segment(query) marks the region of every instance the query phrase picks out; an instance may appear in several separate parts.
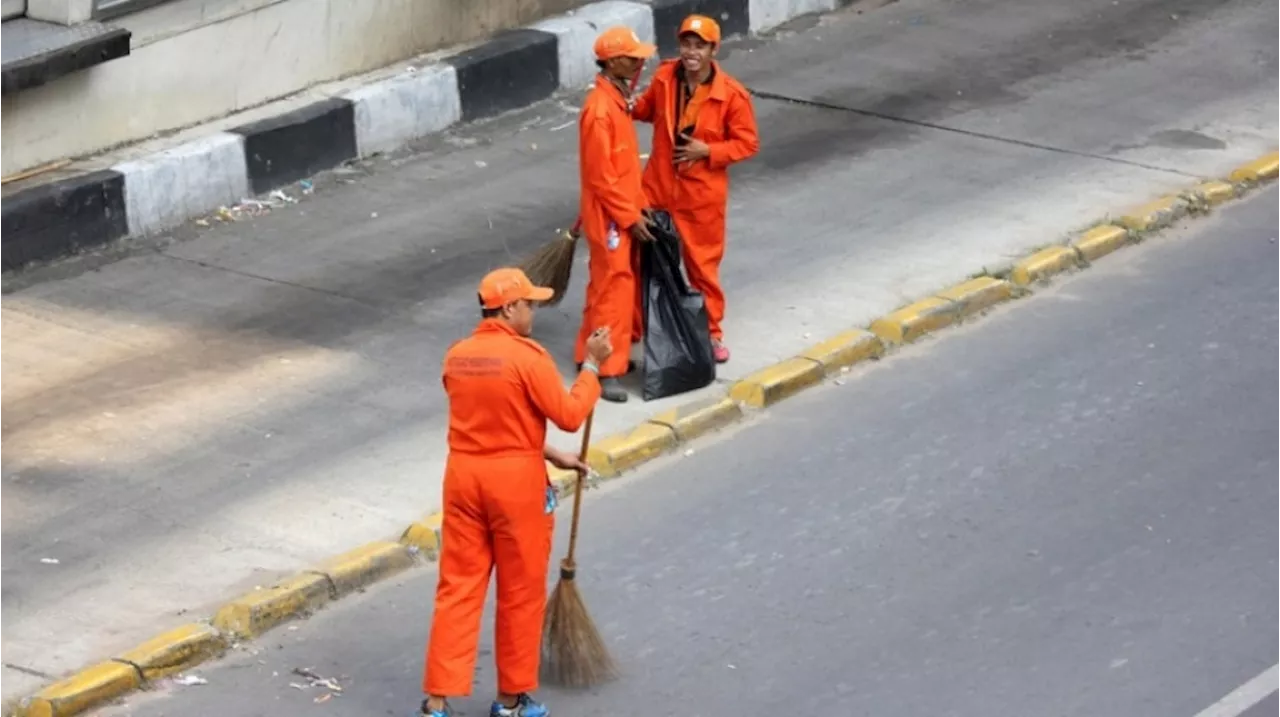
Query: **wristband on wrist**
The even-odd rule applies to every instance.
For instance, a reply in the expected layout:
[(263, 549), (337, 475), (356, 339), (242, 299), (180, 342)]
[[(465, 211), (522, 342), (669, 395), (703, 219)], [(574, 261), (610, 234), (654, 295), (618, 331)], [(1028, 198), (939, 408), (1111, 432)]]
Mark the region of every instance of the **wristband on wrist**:
[(590, 371), (598, 376), (599, 373), (599, 369), (595, 362), (588, 359), (582, 363), (582, 370)]

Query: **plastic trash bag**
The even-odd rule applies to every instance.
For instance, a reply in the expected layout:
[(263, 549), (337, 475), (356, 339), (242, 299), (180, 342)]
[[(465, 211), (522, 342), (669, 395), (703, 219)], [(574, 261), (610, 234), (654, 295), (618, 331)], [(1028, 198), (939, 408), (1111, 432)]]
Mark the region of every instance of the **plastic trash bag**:
[(639, 242), (643, 319), (643, 400), (648, 401), (699, 389), (712, 383), (717, 376), (708, 324), (708, 317), (703, 296), (689, 285), (682, 271), (679, 235), (669, 214), (660, 210), (655, 212), (654, 243)]

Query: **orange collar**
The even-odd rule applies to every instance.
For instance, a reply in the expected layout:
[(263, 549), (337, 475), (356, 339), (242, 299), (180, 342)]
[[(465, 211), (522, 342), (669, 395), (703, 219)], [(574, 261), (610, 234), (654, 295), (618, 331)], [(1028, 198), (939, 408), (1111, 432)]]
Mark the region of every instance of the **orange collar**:
[(505, 334), (511, 336), (518, 336), (517, 332), (505, 322), (500, 319), (494, 318), (482, 318), (475, 328), (475, 334), (488, 333)]
[[(724, 72), (716, 60), (712, 60), (712, 73), (710, 81), (710, 89), (708, 97), (723, 102), (727, 97), (727, 84)], [(671, 73), (672, 81), (678, 84), (683, 83), (683, 74), (679, 59), (668, 60), (672, 68)]]
[(627, 109), (627, 99), (622, 92), (613, 81), (608, 78), (602, 73), (597, 73), (596, 77), (595, 88), (598, 90), (603, 90), (607, 92), (609, 96), (620, 108)]

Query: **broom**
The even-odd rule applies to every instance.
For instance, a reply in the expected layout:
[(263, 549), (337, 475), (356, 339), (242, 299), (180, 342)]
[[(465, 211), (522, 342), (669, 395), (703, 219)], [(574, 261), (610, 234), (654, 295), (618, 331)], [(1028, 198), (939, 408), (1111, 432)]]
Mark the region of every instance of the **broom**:
[[(557, 238), (545, 245), (520, 266), (534, 286), (547, 287), (553, 289), (553, 296), (541, 304), (547, 306), (556, 306), (561, 302), (569, 284), (577, 243), (580, 233), (582, 220), (580, 216), (568, 232), (561, 232)], [(633, 95), (643, 71), (636, 73), (630, 83), (630, 90)]]
[[(574, 559), (585, 475), (579, 473), (575, 488), (569, 547), (565, 558), (561, 561), (560, 578), (549, 599), (544, 622), (543, 671), (547, 679), (562, 686), (576, 688), (589, 687), (616, 677), (616, 667), (583, 602), (575, 584), (576, 564)], [(593, 413), (588, 416), (582, 440), (581, 457), (585, 462), (593, 418)]]
[(553, 296), (542, 304), (549, 306), (558, 305), (564, 296), (570, 280), (576, 248), (582, 222), (580, 217), (569, 232), (561, 232), (557, 238), (544, 246), (524, 263), (521, 267), (533, 285), (552, 288)]

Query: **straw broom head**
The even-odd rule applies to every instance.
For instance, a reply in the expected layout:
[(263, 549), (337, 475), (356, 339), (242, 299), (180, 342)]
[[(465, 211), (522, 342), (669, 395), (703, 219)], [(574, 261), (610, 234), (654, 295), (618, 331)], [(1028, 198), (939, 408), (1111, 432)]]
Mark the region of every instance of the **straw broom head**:
[[(575, 555), (586, 474), (580, 471), (575, 485), (569, 545), (566, 557), (561, 561), (560, 578), (549, 599), (544, 619), (544, 637), (541, 665), (544, 679), (562, 686), (574, 688), (590, 687), (617, 677), (616, 667), (579, 593), (575, 583), (576, 571)], [(594, 418), (594, 411), (587, 417), (581, 444), (580, 457), (585, 462), (588, 451)]]
[(534, 285), (551, 288), (553, 292), (552, 298), (542, 303), (549, 306), (554, 306), (560, 303), (566, 293), (572, 271), (578, 236), (577, 231), (561, 232), (557, 238), (545, 245), (527, 260), (521, 267)]
[(549, 599), (544, 626), (544, 644), (542, 662), (544, 678), (550, 682), (569, 688), (588, 688), (618, 677), (616, 666), (584, 604), (574, 579), (575, 568), (568, 559), (561, 563), (561, 576)]

